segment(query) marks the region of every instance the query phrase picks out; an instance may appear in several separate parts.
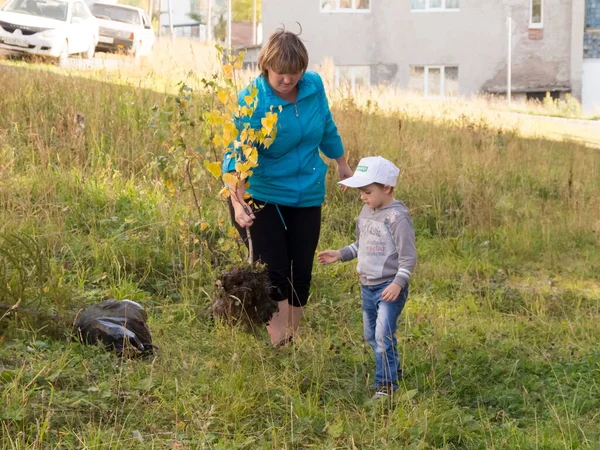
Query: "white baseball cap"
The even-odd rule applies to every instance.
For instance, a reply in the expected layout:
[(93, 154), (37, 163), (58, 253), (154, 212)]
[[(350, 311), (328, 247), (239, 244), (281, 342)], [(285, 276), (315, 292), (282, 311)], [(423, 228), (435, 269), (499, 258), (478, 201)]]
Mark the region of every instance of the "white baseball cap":
[(373, 183), (378, 183), (394, 187), (396, 185), (400, 170), (391, 162), (380, 156), (368, 157), (361, 159), (352, 177), (343, 180), (337, 183), (353, 188), (360, 188)]

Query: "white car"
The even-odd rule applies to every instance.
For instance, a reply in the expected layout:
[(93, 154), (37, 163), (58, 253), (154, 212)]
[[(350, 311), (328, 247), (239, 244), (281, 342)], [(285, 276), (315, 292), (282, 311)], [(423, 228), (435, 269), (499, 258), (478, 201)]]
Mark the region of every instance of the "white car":
[(136, 57), (149, 55), (155, 42), (155, 37), (150, 20), (146, 12), (140, 8), (126, 5), (103, 3), (93, 3), (90, 8), (92, 13), (98, 20), (100, 28), (100, 34), (97, 49), (107, 51), (124, 51), (130, 53)]
[(98, 23), (83, 0), (8, 0), (0, 9), (0, 48), (10, 52), (55, 57), (62, 63), (66, 61), (69, 55), (81, 53), (88, 58), (93, 58), (99, 34)]

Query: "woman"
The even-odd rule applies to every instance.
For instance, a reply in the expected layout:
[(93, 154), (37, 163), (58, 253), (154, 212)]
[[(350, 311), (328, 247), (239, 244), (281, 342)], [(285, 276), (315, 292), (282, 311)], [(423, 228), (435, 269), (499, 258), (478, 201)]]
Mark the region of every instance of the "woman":
[[(319, 150), (327, 157), (336, 160), (340, 180), (352, 176), (352, 172), (346, 161), (343, 145), (330, 111), (322, 80), (315, 72), (306, 72), (309, 59), (307, 49), (296, 34), (283, 30), (279, 30), (270, 36), (259, 57), (258, 64), (262, 74), (238, 95), (240, 104), (245, 105), (244, 99), (253, 85), (258, 89), (258, 105), (249, 121), (251, 127), (261, 129), (261, 119), (271, 110), (278, 113), (277, 137), (268, 149), (259, 149), (258, 167), (254, 168), (248, 191), (252, 199), (253, 210), (244, 199), (244, 187), (242, 183), (229, 188), (237, 194), (231, 195), (231, 212), (242, 238), (246, 237), (245, 228), (250, 227), (255, 259), (266, 264), (272, 287), (271, 298), (278, 302), (278, 310), (267, 327), (273, 346), (279, 346), (291, 341), (297, 332), (309, 294), (313, 261), (320, 233), (321, 208), (325, 195), (325, 178), (327, 166), (320, 157)], [(224, 162), (224, 171), (234, 171), (235, 160), (228, 154)]]

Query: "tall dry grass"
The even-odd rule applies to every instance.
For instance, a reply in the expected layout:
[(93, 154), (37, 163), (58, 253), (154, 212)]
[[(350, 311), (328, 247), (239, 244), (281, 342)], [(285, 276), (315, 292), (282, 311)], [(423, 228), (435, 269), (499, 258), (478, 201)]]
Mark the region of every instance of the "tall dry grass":
[[(370, 350), (362, 346), (359, 290), (352, 264), (317, 267), (302, 336), (294, 347), (273, 352), (260, 332), (253, 336), (215, 324), (205, 312), (221, 269), (241, 259), (245, 253), (230, 231), (228, 213), (208, 175), (196, 179), (203, 219), (199, 218), (183, 175), (164, 144), (171, 130), (153, 119), (156, 108), (164, 110), (166, 97), (183, 75), (192, 86), (202, 73), (187, 73), (186, 49), (177, 70), (163, 66), (99, 72), (63, 70), (12, 62), (0, 66), (0, 303), (22, 302), (41, 312), (67, 312), (109, 296), (139, 300), (149, 309), (154, 342), (162, 349), (154, 361), (121, 361), (101, 349), (84, 347), (49, 332), (52, 324), (19, 314), (0, 321), (0, 447), (8, 449), (83, 448), (441, 448), (598, 448), (599, 391), (597, 337), (600, 332), (600, 292), (596, 281), (600, 265), (600, 153), (586, 145), (536, 132), (529, 134), (495, 113), (449, 102), (427, 102), (398, 93), (398, 98), (376, 93), (365, 99), (332, 94), (334, 114), (352, 165), (362, 156), (380, 154), (396, 162), (403, 171), (396, 195), (407, 203), (414, 217), (420, 259), (398, 335), (406, 378), (393, 402), (371, 403), (368, 392), (374, 364)], [(338, 190), (333, 170), (329, 175), (320, 248), (336, 248), (351, 242), (360, 201), (355, 193)], [(572, 133), (571, 123), (557, 122), (556, 131), (567, 137)]]

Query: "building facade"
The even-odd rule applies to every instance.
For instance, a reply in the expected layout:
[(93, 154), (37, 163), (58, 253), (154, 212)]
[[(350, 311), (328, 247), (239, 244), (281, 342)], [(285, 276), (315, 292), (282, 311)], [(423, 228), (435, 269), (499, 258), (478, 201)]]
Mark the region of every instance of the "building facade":
[(293, 31), (301, 24), (303, 38), (309, 50), (312, 64), (318, 64), (329, 58), (334, 61), (337, 80), (345, 80), (353, 86), (361, 84), (390, 84), (435, 96), (468, 95), (478, 93), (507, 93), (509, 16), (512, 24), (510, 36), (512, 52), (512, 92), (525, 94), (531, 97), (540, 97), (551, 91), (556, 96), (569, 92), (577, 98), (592, 98), (600, 88), (600, 78), (593, 79), (598, 68), (600, 35), (597, 31), (600, 0), (263, 0), (263, 28), (266, 37), (282, 24)]

